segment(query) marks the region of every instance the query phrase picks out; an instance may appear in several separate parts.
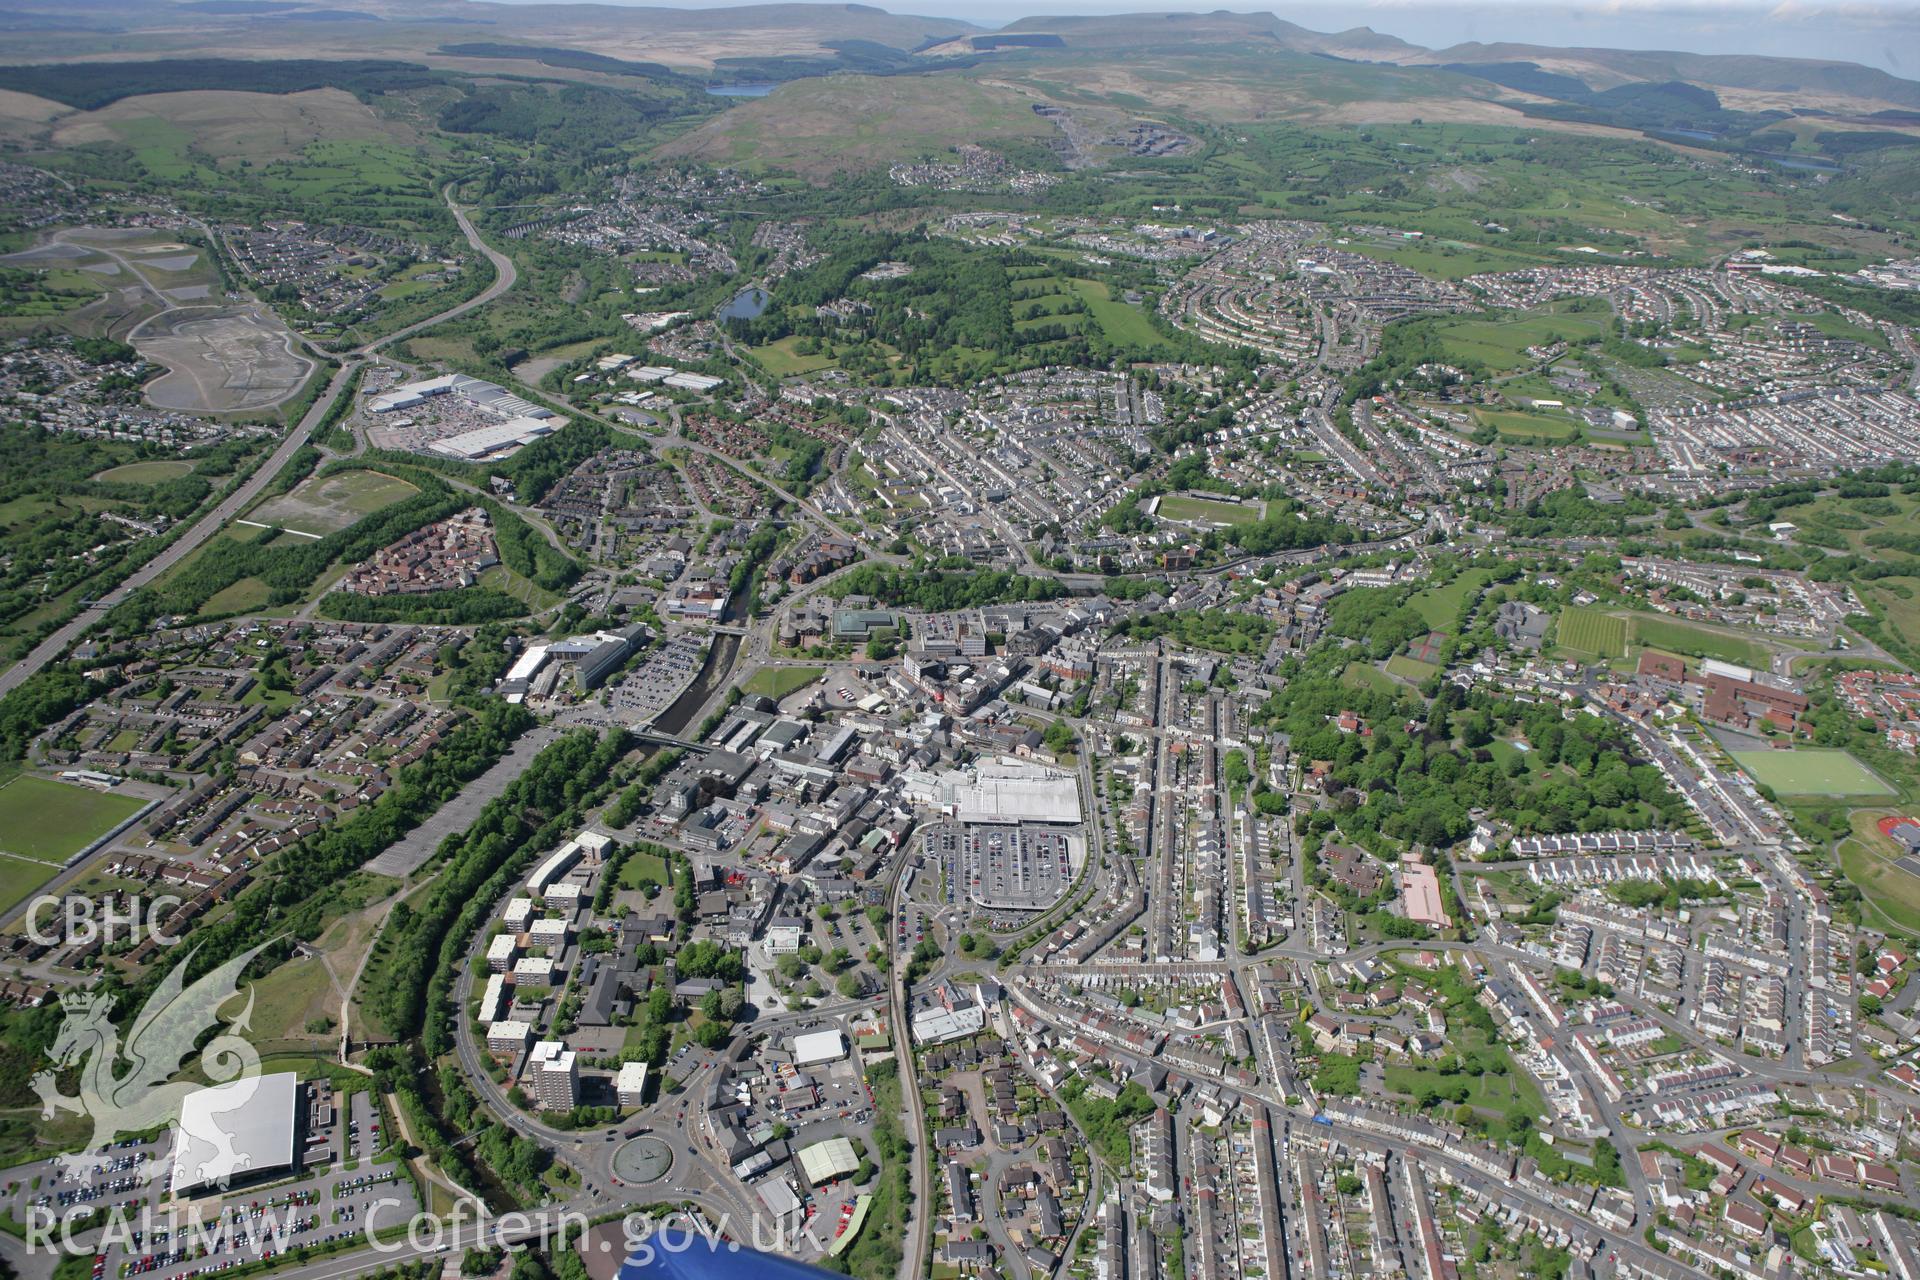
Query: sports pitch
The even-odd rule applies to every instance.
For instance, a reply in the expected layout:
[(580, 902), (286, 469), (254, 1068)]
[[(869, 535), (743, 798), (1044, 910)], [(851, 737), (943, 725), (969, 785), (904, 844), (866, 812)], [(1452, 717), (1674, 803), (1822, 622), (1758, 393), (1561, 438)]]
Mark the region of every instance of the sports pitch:
[(1556, 636), (1557, 643), (1562, 647), (1602, 657), (1617, 657), (1625, 654), (1627, 641), (1627, 625), (1625, 619), (1593, 609), (1570, 607), (1560, 613)]
[(1893, 795), (1894, 790), (1846, 751), (1834, 749), (1740, 751), (1733, 753), (1733, 758), (1754, 780), (1782, 796), (1873, 797)]
[(47, 862), (59, 863), (81, 850), (140, 809), (145, 802), (137, 798), (65, 783), (25, 774), (0, 787), (0, 851)]
[(1168, 495), (1161, 498), (1155, 509), (1155, 514), (1168, 520), (1225, 525), (1249, 524), (1258, 523), (1263, 516), (1263, 503), (1231, 503), (1184, 495)]

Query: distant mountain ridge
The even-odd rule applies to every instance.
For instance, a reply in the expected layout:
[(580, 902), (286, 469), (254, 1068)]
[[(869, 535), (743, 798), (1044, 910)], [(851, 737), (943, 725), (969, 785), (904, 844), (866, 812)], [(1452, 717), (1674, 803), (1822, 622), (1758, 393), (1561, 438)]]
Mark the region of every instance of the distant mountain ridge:
[(1905, 105), (1920, 105), (1920, 83), (1855, 63), (1822, 60), (1777, 58), (1752, 55), (1713, 55), (1668, 51), (1647, 51), (1469, 42), (1406, 59), (1404, 64), (1461, 67), (1481, 64), (1526, 62), (1562, 70), (1586, 65), (1594, 74), (1580, 76), (1591, 88), (1604, 89), (1625, 81), (1656, 82), (1676, 81), (1745, 90), (1788, 93), (1818, 92), (1887, 100)]
[(357, 36), (356, 57), (383, 41), (382, 54), (405, 59), (431, 58), (464, 41), (449, 29), (485, 22), (493, 58), (510, 58), (512, 46), (525, 46), (531, 60), (583, 69), (565, 50), (642, 65), (663, 64), (684, 73), (785, 80), (839, 72), (898, 74), (957, 64), (1095, 54), (1146, 56), (1207, 49), (1260, 50), (1473, 75), (1518, 104), (1529, 94), (1603, 114), (1616, 104), (1592, 97), (1626, 85), (1684, 84), (1745, 95), (1724, 108), (1749, 113), (1803, 105), (1765, 97), (1804, 95), (1810, 108), (1867, 116), (1884, 109), (1920, 110), (1920, 82), (1856, 63), (1828, 60), (1475, 41), (1433, 49), (1363, 26), (1332, 32), (1316, 31), (1271, 12), (1142, 12), (1100, 15), (1033, 15), (994, 30), (960, 18), (897, 14), (866, 4), (763, 3), (705, 10), (595, 3), (490, 3), (477, 0), (286, 0), (5, 0), (0, 27), (16, 33), (47, 33), (45, 46), (15, 61), (46, 62), (93, 58), (113, 50), (57, 47), (53, 33), (85, 25), (183, 42), (202, 37), (198, 50), (219, 46), (223, 32), (301, 25), (397, 29), (393, 37)]
[(1362, 26), (1338, 33), (1319, 33), (1266, 12), (1234, 13), (1222, 10), (1209, 13), (1153, 12), (1113, 15), (1022, 18), (1000, 29), (1003, 34), (1050, 33), (1059, 35), (1070, 49), (1163, 48), (1171, 44), (1209, 44), (1229, 41), (1264, 40), (1291, 51), (1388, 61), (1428, 54), (1427, 49)]
[(1477, 65), (1530, 63), (1558, 74), (1575, 76), (1595, 91), (1630, 82), (1681, 82), (1734, 89), (1784, 93), (1815, 92), (1881, 99), (1905, 105), (1920, 104), (1920, 83), (1851, 62), (1771, 57), (1473, 42), (1433, 50), (1362, 26), (1338, 33), (1317, 32), (1266, 12), (1235, 13), (1222, 10), (1209, 13), (1153, 12), (1096, 16), (1039, 16), (1023, 18), (1001, 29), (1007, 33), (1055, 33), (1069, 49), (1117, 52), (1239, 41), (1266, 41), (1284, 49), (1349, 59), (1471, 71)]

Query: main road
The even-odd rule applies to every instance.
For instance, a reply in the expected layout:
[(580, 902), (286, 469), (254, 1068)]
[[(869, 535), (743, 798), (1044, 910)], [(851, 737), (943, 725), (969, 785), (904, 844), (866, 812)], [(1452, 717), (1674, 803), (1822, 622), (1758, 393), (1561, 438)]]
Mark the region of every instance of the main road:
[(251, 476), (171, 544), (47, 637), (26, 656), (0, 675), (0, 697), (12, 691), (54, 660), (97, 623), (112, 608), (193, 553), (251, 503), (307, 440), (340, 394), (354, 366), (350, 364), (340, 368), (306, 414)]
[(441, 312), (364, 345), (354, 353), (361, 357), (372, 356), (384, 347), (415, 335), (429, 328), (488, 304), (505, 294), (517, 282), (517, 268), (509, 257), (495, 250), (482, 239), (465, 212), (453, 199), (453, 184), (449, 183), (443, 190), (443, 198), (469, 245), (492, 264), (496, 273), (496, 279), (482, 292)]
[(497, 278), (482, 292), (439, 313), (361, 347), (339, 368), (321, 395), (265, 461), (244, 482), (167, 547), (48, 636), (27, 655), (0, 674), (0, 697), (9, 693), (58, 658), (104, 617), (108, 611), (188, 557), (248, 507), (299, 449), (304, 446), (335, 403), (355, 369), (383, 347), (496, 300), (514, 286), (518, 273), (510, 258), (487, 245), (454, 199), (450, 183), (442, 195), (468, 243), (493, 264)]

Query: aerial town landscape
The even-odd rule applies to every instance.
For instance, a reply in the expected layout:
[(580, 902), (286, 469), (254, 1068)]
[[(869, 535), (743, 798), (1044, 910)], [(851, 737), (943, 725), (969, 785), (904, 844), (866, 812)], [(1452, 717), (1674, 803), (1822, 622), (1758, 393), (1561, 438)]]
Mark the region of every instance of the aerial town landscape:
[(1847, 56), (1779, 56), (1781, 15), (1745, 10), (1752, 34), (1673, 29), (1685, 52), (1523, 42), (1528, 22), (1429, 47), (1363, 25), (1331, 35), (1263, 12), (925, 18), (851, 4), (688, 9), (439, 0), (18, 0), (0, 25), (0, 1031), (0, 1280), (755, 1277), (837, 1273), (869, 1280), (1920, 1280), (1920, 96), (1914, 15), (1892, 10)]

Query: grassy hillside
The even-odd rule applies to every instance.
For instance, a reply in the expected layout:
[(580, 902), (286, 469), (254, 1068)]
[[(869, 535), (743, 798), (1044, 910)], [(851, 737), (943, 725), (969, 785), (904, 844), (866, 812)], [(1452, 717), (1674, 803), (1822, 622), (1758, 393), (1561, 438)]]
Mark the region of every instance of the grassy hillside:
[(902, 161), (942, 157), (956, 143), (973, 142), (990, 147), (998, 142), (1043, 140), (1053, 127), (1032, 112), (1029, 99), (1006, 88), (945, 74), (907, 77), (840, 77), (794, 81), (765, 98), (748, 100), (658, 150), (663, 158), (693, 158), (716, 164), (783, 169), (815, 177)]

